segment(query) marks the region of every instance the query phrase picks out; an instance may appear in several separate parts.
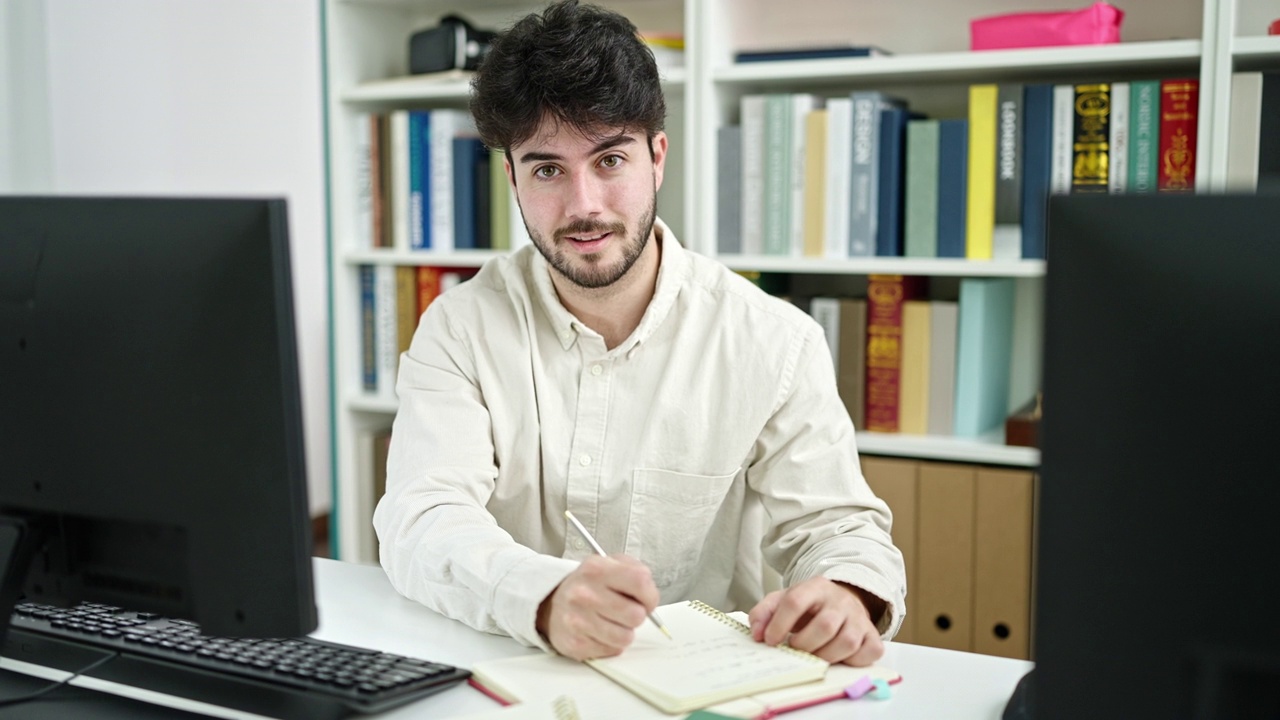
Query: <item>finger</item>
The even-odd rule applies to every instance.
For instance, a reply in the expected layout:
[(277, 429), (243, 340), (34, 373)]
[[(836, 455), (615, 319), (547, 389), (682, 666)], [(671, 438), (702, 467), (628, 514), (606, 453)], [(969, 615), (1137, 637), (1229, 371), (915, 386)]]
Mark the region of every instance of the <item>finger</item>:
[(770, 645), (776, 645), (784, 641), (788, 635), (800, 629), (802, 621), (807, 614), (816, 609), (818, 598), (807, 584), (803, 583), (785, 591), (766, 626), (763, 641)]
[(852, 655), (841, 661), (846, 664), (861, 667), (872, 665), (884, 655), (885, 650), (883, 642), (878, 632), (873, 627), (865, 634), (858, 650)]
[(653, 580), (650, 568), (639, 561), (624, 555), (610, 557), (616, 558), (617, 563), (608, 575), (607, 584), (612, 590), (632, 598), (643, 606), (646, 612), (650, 612), (660, 604), (660, 593)]
[(783, 591), (774, 591), (767, 595), (751, 609), (748, 616), (753, 638), (758, 642), (764, 642), (764, 632), (771, 619), (782, 596)]
[[(819, 609), (807, 620), (802, 628), (794, 629), (788, 642), (791, 647), (813, 653), (830, 662), (837, 662), (852, 654), (861, 640), (861, 634), (856, 631), (851, 618), (837, 608), (828, 606)], [(831, 653), (837, 654), (832, 658)]]

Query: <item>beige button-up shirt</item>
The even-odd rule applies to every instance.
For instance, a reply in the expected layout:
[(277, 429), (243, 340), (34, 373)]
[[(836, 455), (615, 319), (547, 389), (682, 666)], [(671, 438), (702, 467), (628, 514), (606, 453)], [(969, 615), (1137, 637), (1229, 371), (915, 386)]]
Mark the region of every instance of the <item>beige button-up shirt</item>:
[(683, 249), (666, 226), (657, 221), (661, 258), (655, 294), (633, 335), (612, 350), (559, 303), (544, 258), (532, 246), (486, 263), (477, 276), (432, 302), (401, 361), (397, 387), (400, 403), (390, 446), (386, 492), (374, 514), (382, 564), (398, 592), (477, 629), (509, 635), (526, 644), (548, 648), (534, 627), (538, 605), (592, 551), (567, 525), (563, 510), (572, 510), (607, 552), (624, 552), (649, 566), (664, 603), (696, 598), (724, 610), (747, 610), (764, 595), (763, 561), (780, 573), (786, 586), (820, 575), (860, 587), (890, 603), (879, 630), (890, 638), (901, 624), (906, 589), (902, 556), (890, 540), (890, 512), (861, 476), (852, 423), (837, 393), (832, 361), (820, 327), (799, 309), (764, 292), (718, 263)]

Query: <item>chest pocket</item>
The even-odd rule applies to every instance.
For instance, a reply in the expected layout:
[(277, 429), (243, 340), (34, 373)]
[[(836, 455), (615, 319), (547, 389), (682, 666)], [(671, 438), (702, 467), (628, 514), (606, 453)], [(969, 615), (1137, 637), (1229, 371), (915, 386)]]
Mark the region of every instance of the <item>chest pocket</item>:
[(657, 588), (666, 596), (668, 591), (686, 584), (697, 570), (707, 535), (737, 473), (712, 476), (688, 474), (662, 470), (636, 469), (633, 476), (632, 501), (625, 553), (649, 565)]

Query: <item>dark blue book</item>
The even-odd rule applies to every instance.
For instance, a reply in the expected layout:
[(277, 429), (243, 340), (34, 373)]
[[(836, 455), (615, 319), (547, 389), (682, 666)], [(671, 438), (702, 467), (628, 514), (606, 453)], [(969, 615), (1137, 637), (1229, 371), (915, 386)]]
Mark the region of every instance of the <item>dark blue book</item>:
[(492, 249), (492, 220), (491, 173), (492, 169), (491, 154), (483, 146), (476, 159), (475, 188), (476, 246), (479, 249)]
[(432, 247), (431, 236), (431, 214), (430, 169), (431, 165), (430, 140), (430, 113), (426, 111), (411, 111), (409, 115), (410, 171), (410, 229), (411, 247), (415, 249), (427, 249)]
[(939, 121), (939, 151), (937, 256), (941, 258), (966, 258), (966, 220), (968, 156), (968, 122), (965, 118)]
[(375, 268), (370, 265), (360, 265), (359, 269), (360, 287), (361, 337), (361, 373), (363, 390), (371, 393), (377, 391), (377, 350), (375, 302)]
[(1046, 217), (1052, 170), (1053, 98), (1053, 86), (1048, 84), (1026, 85), (1024, 93), (1023, 136), (1023, 176), (1021, 221), (1022, 259), (1044, 259), (1046, 247)]
[(459, 250), (477, 249), (476, 217), (476, 171), (479, 153), (486, 152), (479, 138), (469, 137), (454, 137), (452, 141), (453, 159), (453, 181), (454, 224), (455, 230), (454, 249)]
[(873, 57), (886, 56), (891, 54), (875, 46), (836, 46), (834, 47), (802, 48), (739, 52), (735, 56), (735, 61), (740, 63), (822, 59)]
[(905, 136), (908, 119), (921, 116), (902, 107), (888, 106), (880, 110), (879, 159), (877, 213), (875, 256), (900, 257), (904, 255), (904, 214), (905, 182)]

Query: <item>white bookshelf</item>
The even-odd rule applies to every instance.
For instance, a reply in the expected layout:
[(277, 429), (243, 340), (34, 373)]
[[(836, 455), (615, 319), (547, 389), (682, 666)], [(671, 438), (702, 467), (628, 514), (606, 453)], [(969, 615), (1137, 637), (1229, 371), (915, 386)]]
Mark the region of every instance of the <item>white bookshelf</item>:
[[(721, 125), (736, 123), (740, 97), (750, 93), (803, 91), (836, 96), (860, 89), (888, 90), (934, 117), (965, 117), (968, 84), (983, 82), (1060, 82), (1190, 76), (1201, 78), (1196, 187), (1206, 189), (1221, 181), (1232, 68), (1280, 65), (1280, 39), (1263, 36), (1257, 24), (1269, 14), (1280, 16), (1273, 0), (1174, 0), (1126, 6), (1121, 45), (967, 52), (969, 19), (1016, 11), (1061, 10), (1060, 0), (930, 0), (850, 6), (841, 0), (600, 0), (631, 18), (642, 31), (683, 32), (686, 43), (684, 67), (663, 71), (672, 146), (666, 182), (659, 196), (659, 212), (689, 248), (715, 256), (716, 132)], [(494, 255), (490, 251), (442, 254), (392, 250), (360, 250), (354, 247), (355, 126), (357, 114), (403, 108), (465, 107), (469, 77), (463, 72), (436, 78), (406, 77), (407, 42), (412, 32), (435, 24), (446, 12), (460, 11), (477, 26), (500, 28), (543, 4), (526, 0), (468, 0), (467, 4), (432, 0), (322, 0), (324, 17), (333, 307), (335, 498), (339, 529), (339, 554), (345, 559), (372, 560), (368, 521), (342, 509), (361, 506), (369, 478), (357, 467), (355, 441), (361, 430), (391, 423), (395, 401), (365, 397), (359, 390), (359, 266), (363, 264), (478, 266)], [(811, 260), (800, 258), (726, 256), (719, 259), (736, 270), (854, 276), (889, 272), (957, 278), (1001, 276), (1019, 278), (1019, 283), (1040, 283), (1045, 273), (1044, 261), (986, 262), (915, 259)], [(1038, 450), (950, 438), (859, 433), (860, 448), (867, 454), (1031, 467), (1039, 465)], [(738, 49), (822, 43), (872, 44), (892, 51), (892, 56), (863, 59), (734, 65), (731, 58)]]

